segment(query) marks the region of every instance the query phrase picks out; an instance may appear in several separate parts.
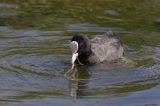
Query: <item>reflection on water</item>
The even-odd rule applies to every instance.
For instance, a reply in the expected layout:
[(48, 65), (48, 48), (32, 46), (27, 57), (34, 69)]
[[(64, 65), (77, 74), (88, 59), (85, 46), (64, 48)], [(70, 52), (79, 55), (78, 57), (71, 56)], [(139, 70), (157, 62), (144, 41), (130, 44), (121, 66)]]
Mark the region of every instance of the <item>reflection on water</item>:
[[(99, 1), (95, 0), (89, 1), (81, 1), (69, 0), (65, 1), (61, 0), (54, 1), (48, 0), (27, 0), (29, 1), (19, 0), (14, 1), (8, 0), (1, 0), (0, 3), (0, 105), (11, 106), (32, 106), (36, 105), (41, 106), (47, 105), (50, 106), (54, 105), (59, 106), (91, 105), (100, 106), (107, 106), (105, 105), (114, 106), (120, 105), (127, 106), (135, 106), (160, 105), (159, 97), (160, 89), (160, 52), (159, 11), (159, 0), (144, 0), (140, 1), (126, 0), (116, 1), (118, 0), (103, 0)], [(74, 70), (70, 70), (68, 74), (72, 76), (65, 76), (65, 74), (71, 66), (70, 62), (71, 56), (71, 52), (68, 46), (68, 42), (74, 34), (78, 33), (87, 35), (91, 38), (96, 35), (104, 33), (109, 30), (116, 32), (124, 44), (125, 50), (125, 57), (129, 60), (133, 61), (134, 64), (123, 63), (123, 62), (111, 64), (105, 63), (99, 64), (92, 66), (77, 66)]]
[(72, 74), (72, 77), (76, 79), (74, 80), (70, 80), (69, 82), (70, 96), (74, 96), (72, 97), (76, 98), (84, 96), (87, 96), (88, 95), (86, 91), (87, 91), (87, 80), (88, 80), (90, 75), (89, 75), (88, 71), (84, 68), (80, 68), (78, 71), (77, 68), (72, 71), (76, 72)]

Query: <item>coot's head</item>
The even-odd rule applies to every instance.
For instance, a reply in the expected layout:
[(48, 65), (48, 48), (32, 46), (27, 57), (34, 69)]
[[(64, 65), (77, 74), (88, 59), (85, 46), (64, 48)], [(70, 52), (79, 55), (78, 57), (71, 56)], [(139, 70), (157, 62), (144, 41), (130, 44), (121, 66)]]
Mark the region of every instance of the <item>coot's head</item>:
[(73, 66), (75, 61), (76, 61), (77, 57), (84, 58), (83, 61), (90, 52), (91, 50), (91, 45), (89, 39), (85, 36), (79, 35), (75, 35), (71, 40), (70, 47), (72, 51), (72, 66), (75, 67)]

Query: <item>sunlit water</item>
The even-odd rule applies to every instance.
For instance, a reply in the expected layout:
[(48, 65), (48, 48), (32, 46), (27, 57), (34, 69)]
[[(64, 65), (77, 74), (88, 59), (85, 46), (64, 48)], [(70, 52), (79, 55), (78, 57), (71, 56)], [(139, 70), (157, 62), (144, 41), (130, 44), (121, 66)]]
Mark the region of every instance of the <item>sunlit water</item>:
[[(1, 12), (0, 15), (1, 20), (0, 33), (0, 105), (9, 106), (54, 106), (81, 106), (86, 105), (99, 106), (145, 106), (150, 105), (156, 106), (160, 105), (160, 36), (158, 28), (159, 25), (158, 16), (155, 16), (157, 20), (149, 20), (157, 24), (149, 26), (145, 25), (139, 26), (144, 21), (132, 20), (133, 27), (124, 22), (130, 22), (129, 20), (124, 21), (125, 17), (119, 19), (120, 13), (114, 10), (105, 10), (109, 16), (114, 17), (112, 21), (110, 17), (100, 15), (101, 18), (95, 17), (96, 21), (92, 18), (85, 19), (85, 13), (80, 20), (77, 18), (80, 14), (75, 14), (70, 18), (66, 16), (68, 10), (63, 10), (64, 14), (60, 12), (54, 14), (54, 9), (58, 11), (60, 7), (56, 7), (46, 15), (44, 10), (41, 14), (41, 9), (51, 8), (49, 4), (35, 4), (28, 9), (18, 9), (18, 6), (28, 6), (22, 3), (13, 4), (9, 1), (5, 3), (0, 3)], [(71, 67), (70, 61), (71, 57), (71, 53), (68, 46), (69, 41), (74, 34), (77, 33), (85, 34), (92, 38), (92, 35), (102, 34), (110, 30), (116, 32), (124, 44), (125, 50), (125, 56), (130, 62), (123, 62), (111, 64), (104, 63), (92, 66), (77, 66), (72, 79), (65, 74)], [(75, 8), (70, 4), (68, 8), (76, 13), (81, 12), (78, 10), (74, 10)], [(85, 2), (83, 3), (79, 3), (77, 8), (81, 10)], [(29, 15), (28, 11), (33, 10), (35, 15)], [(62, 3), (65, 7), (69, 5), (62, 2), (55, 2), (59, 5), (58, 3)], [(102, 21), (110, 23), (108, 25), (102, 25)], [(41, 17), (47, 20), (45, 21), (39, 22)], [(96, 13), (103, 10), (103, 9), (96, 9)], [(89, 13), (94, 8), (90, 7), (91, 10), (87, 9)], [(93, 1), (93, 6), (96, 5), (96, 1)], [(105, 1), (101, 1), (100, 4), (107, 2)], [(34, 18), (36, 17), (40, 17), (36, 20)], [(95, 14), (90, 13), (89, 16)], [(40, 27), (36, 25), (40, 23)], [(112, 3), (112, 1), (108, 2), (106, 3)], [(34, 10), (35, 7), (38, 11)], [(152, 1), (157, 3), (158, 1)], [(55, 18), (58, 21), (54, 21)]]

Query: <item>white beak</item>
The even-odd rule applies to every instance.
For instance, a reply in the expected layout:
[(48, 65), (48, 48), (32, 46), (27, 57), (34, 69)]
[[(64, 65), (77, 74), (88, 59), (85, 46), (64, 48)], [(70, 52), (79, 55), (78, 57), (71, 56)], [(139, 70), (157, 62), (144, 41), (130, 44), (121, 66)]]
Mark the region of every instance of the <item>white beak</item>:
[(74, 68), (74, 64), (78, 56), (78, 52), (77, 54), (78, 48), (78, 42), (74, 41), (73, 40), (70, 44), (70, 46), (72, 53), (72, 63), (71, 61), (72, 65), (72, 70)]

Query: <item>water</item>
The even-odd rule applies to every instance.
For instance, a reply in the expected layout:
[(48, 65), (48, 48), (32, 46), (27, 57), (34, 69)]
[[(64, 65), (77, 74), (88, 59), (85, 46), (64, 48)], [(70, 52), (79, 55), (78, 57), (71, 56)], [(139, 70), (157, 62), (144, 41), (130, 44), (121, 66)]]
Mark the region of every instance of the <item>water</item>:
[[(65, 1), (60, 0), (56, 1), (42, 0), (37, 1), (33, 0), (24, 1), (22, 0), (13, 1), (5, 0), (1, 0), (0, 3), (0, 105), (5, 106), (54, 106), (52, 105), (61, 106), (84, 106), (88, 105), (97, 106), (120, 106), (118, 105), (127, 106), (156, 106), (160, 105), (160, 33), (159, 29), (160, 21), (159, 22), (160, 17), (159, 0), (144, 0), (140, 1), (126, 0), (117, 1), (111, 0), (103, 0), (99, 1), (95, 0), (91, 1), (87, 0), (82, 2), (82, 1), (67, 0)], [(91, 37), (98, 34), (102, 34), (110, 30), (116, 32), (124, 44), (125, 48), (125, 57), (133, 62), (130, 63), (102, 64), (91, 66), (78, 66), (74, 69), (78, 71), (74, 74), (74, 79), (65, 76), (65, 73), (70, 69), (71, 53), (68, 46), (69, 41), (74, 34), (79, 33), (87, 35)]]

